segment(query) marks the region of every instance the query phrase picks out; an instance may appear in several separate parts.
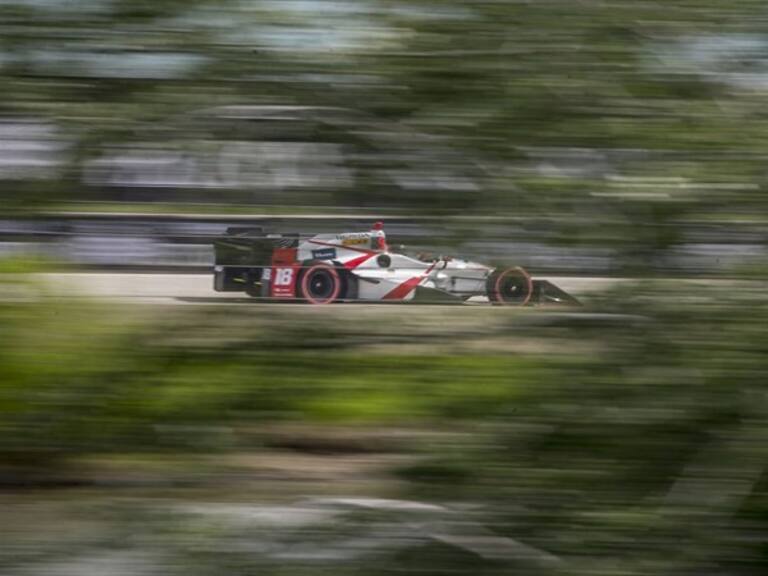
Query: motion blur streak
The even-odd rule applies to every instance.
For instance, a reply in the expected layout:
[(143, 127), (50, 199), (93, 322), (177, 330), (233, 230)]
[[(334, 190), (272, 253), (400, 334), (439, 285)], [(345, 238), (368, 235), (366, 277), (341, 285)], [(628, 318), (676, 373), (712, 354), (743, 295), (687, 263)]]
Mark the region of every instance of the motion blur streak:
[[(450, 0), (0, 0), (0, 576), (467, 574), (757, 576), (768, 568), (768, 389), (766, 117), (768, 9), (754, 0), (614, 0), (610, 2)], [(585, 306), (271, 304), (213, 291), (214, 241), (233, 226), (311, 235), (366, 230), (383, 220), (391, 248), (484, 262), (504, 269), (520, 266), (578, 296)]]

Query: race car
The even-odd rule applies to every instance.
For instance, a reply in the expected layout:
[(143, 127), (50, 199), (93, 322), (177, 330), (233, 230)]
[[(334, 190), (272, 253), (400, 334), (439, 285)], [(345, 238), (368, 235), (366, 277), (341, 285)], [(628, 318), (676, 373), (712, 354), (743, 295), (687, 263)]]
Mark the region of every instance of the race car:
[(226, 235), (215, 241), (214, 290), (221, 292), (241, 291), (254, 297), (286, 301), (300, 301), (318, 305), (354, 301), (381, 302), (463, 302), (483, 296), (493, 304), (519, 306), (544, 302), (578, 304), (577, 299), (547, 281), (534, 279), (522, 267), (495, 268), (463, 259), (423, 255), (411, 256), (391, 250), (388, 245), (382, 222), (376, 222), (369, 231), (304, 236), (300, 234), (266, 233), (260, 228), (229, 228)]

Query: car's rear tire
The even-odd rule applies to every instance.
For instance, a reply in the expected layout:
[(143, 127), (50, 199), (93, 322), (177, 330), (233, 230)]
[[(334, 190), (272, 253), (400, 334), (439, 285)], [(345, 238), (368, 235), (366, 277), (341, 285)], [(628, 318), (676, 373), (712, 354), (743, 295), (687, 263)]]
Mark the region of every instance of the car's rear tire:
[(506, 269), (494, 271), (488, 278), (486, 285), (486, 289), (487, 295), (491, 303), (499, 305), (506, 305), (523, 306), (529, 303), (533, 295), (534, 288), (531, 277), (522, 267), (514, 267)]
[(258, 298), (262, 296), (261, 280), (263, 273), (263, 269), (252, 269), (245, 274), (245, 288), (244, 290), (247, 295), (253, 298)]
[(297, 281), (297, 294), (299, 298), (311, 304), (330, 304), (344, 297), (346, 283), (339, 270), (335, 266), (324, 261), (309, 261), (304, 263)]

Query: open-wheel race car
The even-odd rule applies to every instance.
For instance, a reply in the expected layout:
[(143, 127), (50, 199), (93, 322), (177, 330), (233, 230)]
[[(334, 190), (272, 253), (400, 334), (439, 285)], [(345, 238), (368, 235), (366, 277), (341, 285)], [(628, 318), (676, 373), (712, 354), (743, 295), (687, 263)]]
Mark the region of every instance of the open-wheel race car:
[(226, 235), (215, 241), (214, 290), (222, 292), (244, 292), (254, 297), (284, 301), (300, 301), (316, 304), (356, 301), (381, 302), (463, 302), (479, 296), (499, 305), (522, 305), (547, 302), (577, 304), (577, 300), (548, 281), (534, 279), (521, 267), (495, 268), (467, 260), (423, 255), (411, 256), (390, 250), (380, 221), (370, 231), (306, 236), (299, 234), (265, 233), (261, 228), (229, 228)]

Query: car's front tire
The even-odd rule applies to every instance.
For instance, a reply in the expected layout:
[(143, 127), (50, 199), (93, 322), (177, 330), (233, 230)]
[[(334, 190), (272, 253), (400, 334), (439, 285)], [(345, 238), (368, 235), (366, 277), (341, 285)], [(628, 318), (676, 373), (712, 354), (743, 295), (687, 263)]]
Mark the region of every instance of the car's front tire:
[(499, 305), (510, 305), (523, 306), (529, 303), (533, 295), (533, 282), (530, 275), (522, 267), (514, 267), (506, 269), (494, 271), (488, 278), (486, 282), (486, 289), (487, 295), (491, 303)]

